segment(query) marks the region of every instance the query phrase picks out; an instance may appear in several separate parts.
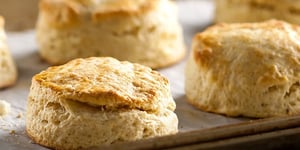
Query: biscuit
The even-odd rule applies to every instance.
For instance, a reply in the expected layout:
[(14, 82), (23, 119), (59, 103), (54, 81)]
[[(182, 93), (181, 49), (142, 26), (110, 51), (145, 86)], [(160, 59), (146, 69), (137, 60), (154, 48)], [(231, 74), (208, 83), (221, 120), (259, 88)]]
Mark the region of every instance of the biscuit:
[(40, 3), (40, 9), (37, 26), (37, 39), (41, 56), (48, 62), (55, 65), (62, 64), (74, 58), (84, 58), (94, 56), (108, 56), (148, 66), (152, 68), (161, 68), (175, 63), (182, 59), (185, 53), (185, 48), (182, 34), (182, 30), (177, 18), (177, 8), (173, 1), (165, 0), (103, 0), (99, 1), (91, 0), (83, 0), (79, 1), (75, 0), (42, 0)]
[(300, 0), (215, 0), (216, 9), (215, 10), (215, 22), (226, 22), (230, 23), (235, 22), (258, 22), (273, 19), (285, 20), (285, 21), (296, 24), (300, 24)]
[(76, 59), (64, 65), (49, 68), (33, 77), (28, 100), (26, 122), (26, 126), (27, 134), (37, 143), (49, 147), (57, 149), (75, 149), (86, 148), (103, 144), (110, 144), (123, 141), (129, 141), (165, 135), (174, 134), (178, 132), (178, 120), (176, 114), (173, 112), (176, 106), (174, 101), (171, 95), (168, 80), (159, 73), (147, 67), (137, 64), (126, 62), (121, 62), (113, 58), (107, 57), (92, 57), (84, 59)]
[(15, 83), (17, 79), (17, 70), (15, 64), (11, 55), (8, 49), (6, 40), (6, 36), (4, 30), (4, 20), (0, 15), (0, 88), (3, 88), (15, 84)]
[(4, 116), (10, 113), (11, 109), (11, 107), (10, 103), (7, 102), (3, 100), (0, 100), (0, 117)]
[(260, 118), (278, 116), (292, 115), (300, 113), (300, 27), (281, 21), (271, 20), (260, 23), (247, 23), (225, 24), (219, 24), (209, 28), (203, 32), (196, 35), (193, 40), (192, 51), (186, 67), (185, 77), (185, 91), (189, 102), (202, 110), (232, 116), (243, 116)]

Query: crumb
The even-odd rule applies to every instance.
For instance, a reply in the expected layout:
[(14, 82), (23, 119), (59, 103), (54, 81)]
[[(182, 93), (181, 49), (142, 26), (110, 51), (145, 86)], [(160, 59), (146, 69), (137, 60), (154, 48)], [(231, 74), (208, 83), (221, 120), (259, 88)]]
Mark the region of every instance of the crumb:
[(0, 116), (3, 116), (9, 113), (11, 109), (11, 105), (7, 102), (2, 100), (0, 100)]
[(24, 115), (20, 112), (16, 117), (17, 118), (22, 118), (23, 116)]
[(12, 135), (16, 134), (15, 130), (11, 130), (10, 133)]

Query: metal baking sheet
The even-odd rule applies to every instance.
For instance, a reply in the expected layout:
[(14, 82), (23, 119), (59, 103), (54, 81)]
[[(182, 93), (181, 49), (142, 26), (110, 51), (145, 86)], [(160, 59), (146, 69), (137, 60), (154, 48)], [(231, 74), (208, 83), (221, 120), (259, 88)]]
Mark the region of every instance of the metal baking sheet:
[[(8, 35), (8, 43), (14, 58), (18, 66), (19, 76), (18, 80), (15, 86), (0, 90), (0, 99), (5, 100), (12, 105), (12, 111), (7, 115), (3, 117), (0, 117), (0, 149), (12, 150), (25, 149), (47, 149), (34, 143), (26, 136), (25, 127), (26, 103), (32, 76), (50, 66), (42, 61), (39, 56), (37, 51), (38, 49), (35, 39), (35, 33), (33, 29), (29, 31), (17, 32), (13, 33), (9, 31)], [(237, 123), (249, 119), (237, 118), (232, 118), (205, 112), (199, 110), (187, 103), (184, 90), (184, 71), (186, 58), (179, 63), (168, 68), (158, 70), (169, 79), (173, 96), (177, 104), (176, 113), (179, 119), (179, 128), (180, 132), (184, 132), (201, 129)], [(214, 7), (211, 0), (189, 0), (187, 1), (183, 0), (177, 2), (179, 6), (179, 18), (184, 30), (185, 40), (188, 50), (191, 43), (191, 40), (195, 33), (200, 32), (212, 23)]]

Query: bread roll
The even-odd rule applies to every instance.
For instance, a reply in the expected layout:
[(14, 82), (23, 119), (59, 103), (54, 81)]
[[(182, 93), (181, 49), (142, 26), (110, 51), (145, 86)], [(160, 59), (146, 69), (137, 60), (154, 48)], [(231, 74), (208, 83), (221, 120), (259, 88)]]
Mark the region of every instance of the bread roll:
[(186, 69), (185, 90), (189, 102), (202, 110), (232, 116), (244, 116), (261, 118), (277, 116), (294, 115), (300, 113), (300, 27), (281, 21), (272, 20), (261, 23), (225, 24), (219, 24), (209, 28), (203, 32), (196, 35), (193, 40), (192, 48), (192, 52), (187, 64)]
[(76, 149), (87, 148), (101, 144), (110, 144), (123, 141), (129, 141), (177, 133), (178, 129), (178, 120), (176, 114), (173, 112), (176, 106), (174, 101), (171, 95), (168, 80), (157, 72), (147, 67), (138, 64), (134, 64), (127, 62), (120, 62), (115, 59), (107, 57), (93, 57), (84, 59), (76, 59), (62, 66), (51, 67), (33, 77), (29, 95), (27, 109), (26, 126), (27, 134), (37, 143), (49, 147), (57, 149)]
[(17, 77), (17, 70), (12, 57), (8, 49), (6, 40), (6, 36), (4, 30), (4, 20), (0, 15), (0, 89), (5, 87), (13, 85), (16, 81)]
[(126, 60), (148, 66), (152, 68), (161, 68), (176, 63), (183, 57), (185, 53), (181, 27), (178, 22), (176, 5), (172, 1), (166, 0), (103, 0), (99, 1), (95, 0), (42, 0), (40, 3), (40, 11), (37, 26), (37, 39), (40, 49), (40, 53), (43, 58), (51, 64), (62, 64), (74, 58), (83, 58), (93, 56), (110, 56), (122, 60)]
[(300, 24), (300, 0), (215, 0), (216, 5), (215, 22), (256, 22), (268, 20), (273, 18), (283, 20), (296, 24)]

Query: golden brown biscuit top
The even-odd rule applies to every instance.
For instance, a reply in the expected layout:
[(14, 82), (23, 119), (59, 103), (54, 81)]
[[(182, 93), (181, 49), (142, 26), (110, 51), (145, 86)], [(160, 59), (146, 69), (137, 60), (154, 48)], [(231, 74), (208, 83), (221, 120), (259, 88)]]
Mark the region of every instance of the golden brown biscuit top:
[(168, 80), (157, 72), (147, 67), (137, 64), (133, 64), (125, 61), (121, 62), (115, 59), (107, 57), (91, 57), (93, 58), (81, 59), (76, 59), (64, 65), (52, 67), (50, 67), (46, 70), (34, 76), (33, 80), (36, 81), (44, 87), (50, 88), (55, 91), (64, 99), (82, 102), (94, 106), (105, 106), (105, 108), (119, 108), (138, 109), (148, 111), (156, 111), (163, 107), (173, 110), (175, 109), (175, 104), (170, 94), (169, 85)]
[(93, 20), (91, 21), (96, 22), (115, 16), (120, 16), (122, 17), (127, 16), (140, 15), (152, 10), (156, 8), (160, 2), (167, 1), (169, 0), (40, 0), (40, 14), (47, 18), (46, 20), (50, 23), (58, 27), (72, 25), (82, 19), (85, 21), (88, 20)]
[(270, 87), (274, 85), (282, 85), (300, 79), (300, 27), (281, 21), (271, 20), (262, 23), (222, 24), (216, 25), (195, 36), (193, 43), (193, 55), (199, 67), (204, 71), (209, 71), (212, 75), (211, 79), (215, 82), (215, 79), (222, 80), (228, 80), (233, 77), (239, 82), (247, 85), (242, 86), (255, 85), (266, 85), (266, 87)]

